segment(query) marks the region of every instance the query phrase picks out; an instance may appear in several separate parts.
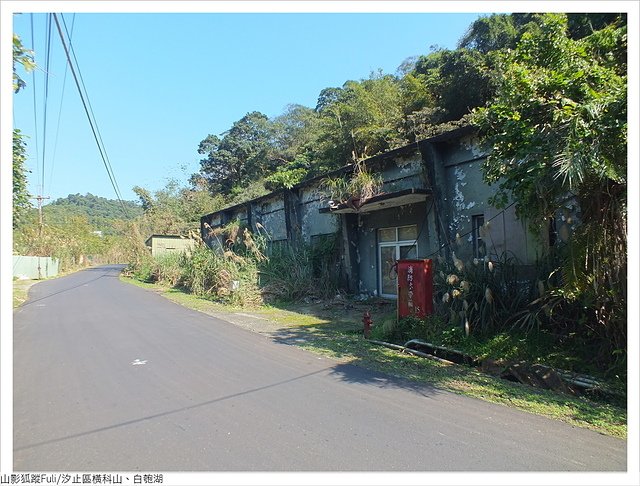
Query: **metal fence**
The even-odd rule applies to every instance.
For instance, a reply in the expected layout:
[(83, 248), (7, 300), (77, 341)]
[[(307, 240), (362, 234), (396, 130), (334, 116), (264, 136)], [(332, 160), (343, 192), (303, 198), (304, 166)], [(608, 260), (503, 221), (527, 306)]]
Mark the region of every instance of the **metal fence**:
[(32, 256), (25, 256), (13, 255), (13, 276), (22, 279), (42, 279), (57, 276), (59, 269), (59, 260), (50, 257)]

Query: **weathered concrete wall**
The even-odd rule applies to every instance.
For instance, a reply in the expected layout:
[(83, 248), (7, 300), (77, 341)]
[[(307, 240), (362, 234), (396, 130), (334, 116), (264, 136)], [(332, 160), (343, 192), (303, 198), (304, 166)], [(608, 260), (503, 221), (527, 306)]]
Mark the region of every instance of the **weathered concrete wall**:
[(492, 207), (488, 207), (485, 214), (486, 221), (488, 221), (488, 226), (485, 230), (487, 235), (485, 239), (490, 256), (500, 255), (505, 253), (510, 257), (514, 257), (520, 262), (524, 264), (533, 264), (541, 255), (544, 250), (541, 244), (542, 240), (529, 231), (525, 222), (518, 220), (515, 214), (515, 207), (513, 206), (503, 211)]
[(489, 204), (488, 200), (495, 192), (496, 186), (489, 186), (483, 181), (482, 164), (485, 160), (484, 153), (474, 137), (466, 137), (457, 144), (442, 144), (439, 150), (443, 159), (440, 184), (445, 206), (443, 220), (447, 222), (446, 229), (448, 238), (457, 257), (466, 260), (473, 258), (473, 245), (472, 222), (474, 216), (484, 216), (485, 226), (482, 233), (488, 256), (494, 258), (505, 252), (525, 264), (532, 264), (540, 252), (539, 246), (524, 224), (516, 218), (513, 206), (504, 211), (496, 209)]
[[(419, 232), (416, 258), (434, 257), (437, 252), (447, 255), (454, 250), (458, 258), (473, 259), (472, 223), (474, 216), (482, 216), (487, 224), (483, 231), (483, 240), (490, 256), (508, 252), (524, 263), (532, 263), (540, 252), (536, 241), (516, 218), (512, 207), (503, 212), (490, 207), (488, 200), (496, 190), (484, 183), (481, 168), (486, 154), (476, 139), (466, 131), (458, 130), (369, 159), (366, 163), (370, 172), (381, 174), (383, 181), (383, 192), (389, 194), (409, 189), (426, 189), (431, 192), (426, 201), (357, 214), (338, 214), (319, 211), (328, 206), (327, 198), (320, 189), (321, 180), (314, 180), (287, 191), (283, 190), (203, 218), (214, 228), (237, 218), (253, 230), (266, 232), (272, 241), (310, 241), (318, 235), (342, 235), (340, 239), (344, 271), (344, 280), (350, 290), (374, 294), (381, 292), (378, 229), (416, 225)], [(351, 168), (345, 168), (335, 173), (349, 177)]]
[(272, 198), (261, 200), (252, 205), (253, 225), (261, 224), (262, 228), (258, 227), (257, 230), (261, 232), (265, 231), (271, 241), (287, 240), (287, 235), (285, 219), (285, 210), (284, 201), (282, 195), (278, 194)]
[(164, 255), (170, 253), (179, 253), (191, 250), (194, 248), (195, 242), (189, 238), (171, 238), (169, 237), (155, 236), (151, 238), (151, 252), (153, 257)]
[(30, 256), (25, 256), (13, 255), (13, 277), (20, 279), (40, 279), (54, 277), (58, 275), (59, 267), (59, 260), (50, 257)]
[(326, 207), (328, 203), (327, 199), (320, 190), (320, 183), (316, 183), (308, 187), (300, 188), (299, 193), (298, 208), (299, 223), (302, 239), (308, 243), (313, 236), (327, 234), (335, 234), (339, 232), (341, 223), (340, 215), (318, 212), (321, 208)]
[(486, 211), (489, 206), (488, 202), (487, 185), (482, 182), (482, 175), (478, 161), (455, 164), (448, 164), (445, 169), (447, 181), (445, 192), (446, 201), (448, 206), (449, 219), (447, 227), (449, 241), (453, 242), (453, 248), (459, 258), (473, 258), (472, 223), (473, 216), (480, 215), (484, 216), (486, 221)]
[[(417, 251), (416, 258), (423, 258), (438, 249), (438, 240), (434, 236), (434, 216), (430, 209), (432, 209), (431, 198), (424, 202), (411, 204), (355, 215), (357, 230), (357, 240), (348, 242), (356, 245), (354, 268), (357, 275), (357, 292), (370, 295), (380, 295), (380, 270), (378, 235), (378, 229), (415, 225), (419, 234), (416, 247)], [(408, 189), (423, 189), (428, 187), (422, 155), (416, 147), (412, 152), (392, 159), (387, 158), (376, 163), (375, 167), (371, 167), (370, 171), (379, 173), (383, 180), (383, 193), (392, 193)]]
[(421, 188), (426, 187), (425, 182), (424, 167), (421, 155), (416, 148), (415, 153), (410, 156), (397, 158), (391, 162), (387, 161), (383, 168), (382, 177), (384, 182), (383, 186), (383, 190), (390, 193), (409, 188)]
[(294, 240), (300, 238), (308, 243), (314, 236), (335, 234), (340, 231), (340, 215), (324, 213), (320, 213), (320, 209), (327, 206), (327, 200), (320, 190), (320, 183), (316, 182), (308, 186), (288, 191), (278, 191), (270, 197), (263, 197), (241, 206), (231, 208), (202, 218), (201, 227), (203, 237), (208, 244), (213, 244), (207, 237), (208, 230), (205, 223), (214, 229), (223, 226), (231, 221), (238, 220), (243, 224), (251, 227), (252, 231), (266, 233), (271, 241)]
[(247, 206), (243, 205), (243, 206), (235, 210), (229, 217), (226, 221), (226, 223), (231, 222), (229, 221), (237, 220), (244, 225), (248, 225), (248, 211)]
[(416, 225), (418, 234), (416, 249), (416, 258), (426, 258), (438, 250), (439, 245), (434, 230), (434, 213), (430, 212), (431, 200), (424, 203), (411, 204), (360, 215), (358, 220), (359, 230), (359, 240), (357, 256), (358, 260), (359, 286), (359, 291), (371, 295), (378, 295), (380, 291), (378, 229), (387, 228)]

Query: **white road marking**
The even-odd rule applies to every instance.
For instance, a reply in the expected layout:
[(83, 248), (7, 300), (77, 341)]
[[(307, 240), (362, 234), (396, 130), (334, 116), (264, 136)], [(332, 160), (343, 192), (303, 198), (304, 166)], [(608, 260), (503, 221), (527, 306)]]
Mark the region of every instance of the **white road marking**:
[(148, 360), (144, 360), (136, 359), (130, 364), (133, 365), (146, 365)]

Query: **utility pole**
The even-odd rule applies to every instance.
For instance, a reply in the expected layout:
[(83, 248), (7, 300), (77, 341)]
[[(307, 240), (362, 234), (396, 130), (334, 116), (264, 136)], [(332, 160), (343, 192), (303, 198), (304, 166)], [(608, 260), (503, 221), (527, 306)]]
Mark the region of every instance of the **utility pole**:
[(45, 196), (40, 195), (33, 197), (32, 195), (31, 199), (36, 199), (38, 203), (39, 223), (39, 237), (41, 238), (42, 235), (43, 223), (42, 201), (46, 199), (50, 199), (50, 196)]
[[(50, 199), (50, 196), (44, 196), (40, 195), (36, 196), (33, 196), (29, 198), (37, 200), (39, 219), (39, 230), (38, 237), (39, 243), (41, 243), (43, 227), (43, 219), (42, 202), (46, 199)], [(40, 262), (40, 258), (38, 256), (38, 278), (41, 279), (42, 275)]]

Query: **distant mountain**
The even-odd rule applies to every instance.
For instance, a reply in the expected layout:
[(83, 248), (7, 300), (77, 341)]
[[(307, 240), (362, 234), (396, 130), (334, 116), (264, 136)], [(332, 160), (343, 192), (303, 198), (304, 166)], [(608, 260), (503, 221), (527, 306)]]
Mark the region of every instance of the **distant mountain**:
[(90, 224), (107, 235), (112, 232), (112, 220), (130, 220), (141, 216), (143, 212), (142, 207), (136, 202), (124, 200), (122, 206), (120, 201), (106, 198), (87, 193), (86, 195), (76, 194), (71, 194), (64, 198), (60, 198), (42, 207), (45, 220), (52, 224), (64, 224), (73, 216), (86, 216)]

